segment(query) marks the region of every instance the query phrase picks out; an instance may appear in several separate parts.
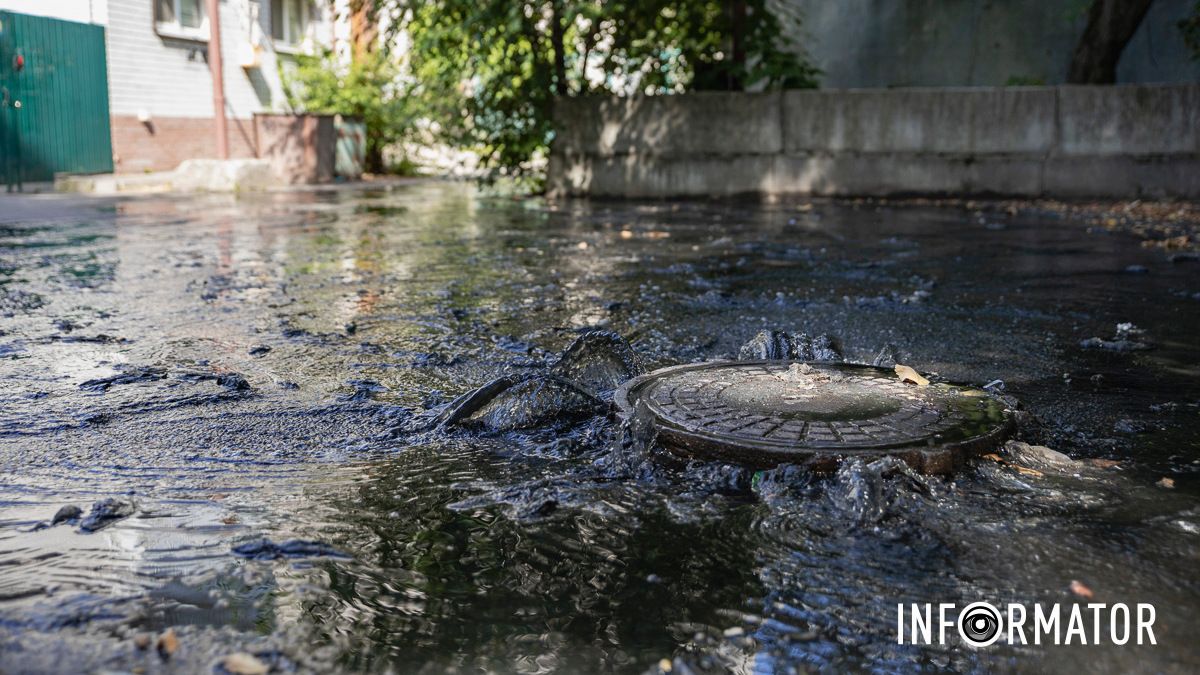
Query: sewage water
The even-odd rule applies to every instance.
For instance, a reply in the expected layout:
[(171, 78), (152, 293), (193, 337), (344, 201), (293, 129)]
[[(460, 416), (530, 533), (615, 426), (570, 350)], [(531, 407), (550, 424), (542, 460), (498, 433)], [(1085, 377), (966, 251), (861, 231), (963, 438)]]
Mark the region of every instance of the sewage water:
[[(248, 651), (278, 670), (409, 672), (648, 672), (669, 663), (676, 672), (1045, 670), (1196, 672), (1200, 653), (1194, 634), (1200, 607), (1200, 267), (1052, 215), (842, 202), (552, 202), (491, 197), (459, 183), (422, 183), (386, 189), (313, 191), (243, 197), (160, 197), (110, 201), (61, 218), (0, 224), (0, 670), (7, 672), (209, 672), (223, 655)], [(1028, 473), (984, 459), (954, 477), (920, 479), (854, 462), (822, 478), (785, 468), (760, 473), (717, 463), (655, 462), (636, 432), (599, 417), (514, 433), (402, 433), (412, 419), (497, 376), (542, 370), (581, 332), (598, 326), (625, 335), (649, 368), (733, 356), (762, 328), (838, 335), (848, 361), (871, 362), (883, 348), (920, 370), (977, 386), (1001, 379), (1032, 415), (1021, 436), (1069, 454), (1080, 463)], [(897, 602), (1154, 603), (1156, 646), (916, 646), (896, 644)], [(42, 528), (63, 505), (90, 506), (107, 497), (133, 501), (136, 513), (89, 532), (69, 523)], [(1115, 352), (1100, 345), (1125, 321), (1137, 325), (1149, 350)], [(136, 643), (169, 627), (180, 642), (168, 659)]]

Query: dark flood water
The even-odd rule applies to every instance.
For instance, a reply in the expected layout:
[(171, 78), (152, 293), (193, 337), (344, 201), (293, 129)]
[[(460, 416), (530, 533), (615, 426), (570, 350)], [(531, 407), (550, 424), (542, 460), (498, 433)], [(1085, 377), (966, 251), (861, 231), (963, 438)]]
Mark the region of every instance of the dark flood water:
[[(73, 219), (0, 224), (0, 672), (209, 672), (222, 656), (244, 650), (281, 669), (419, 672), (647, 672), (669, 664), (674, 672), (1051, 670), (1196, 672), (1200, 663), (1200, 263), (1174, 262), (1133, 239), (1047, 216), (843, 203), (555, 203), (489, 198), (464, 185), (428, 183), (377, 191), (126, 200)], [(697, 463), (680, 469), (653, 462), (606, 419), (500, 436), (397, 433), (406, 420), (500, 374), (543, 367), (584, 330), (599, 326), (623, 334), (651, 367), (734, 356), (742, 343), (764, 327), (836, 335), (849, 361), (869, 362), (890, 343), (903, 363), (975, 386), (1001, 379), (1037, 420), (1021, 434), (1077, 458), (1119, 460), (1030, 475), (984, 460), (951, 479), (927, 478), (928, 495), (910, 480), (851, 464), (827, 478)], [(1158, 646), (991, 647), (896, 645), (897, 602), (1087, 603), (1069, 590), (1074, 580), (1093, 590), (1093, 602), (1154, 603)], [(135, 500), (137, 512), (90, 533), (71, 523), (37, 529), (66, 504), (84, 509), (109, 496)], [(1125, 321), (1144, 329), (1149, 351), (1118, 351), (1080, 346), (1088, 338), (1110, 339)], [(175, 627), (180, 646), (168, 660), (136, 646), (136, 636)], [(265, 539), (317, 541), (330, 546), (289, 557), (288, 551), (233, 549)]]

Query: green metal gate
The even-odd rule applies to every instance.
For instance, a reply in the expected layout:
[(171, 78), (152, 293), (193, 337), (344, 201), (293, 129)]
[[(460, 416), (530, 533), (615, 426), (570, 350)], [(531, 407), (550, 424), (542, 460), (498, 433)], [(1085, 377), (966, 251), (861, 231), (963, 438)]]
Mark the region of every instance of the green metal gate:
[(0, 11), (0, 169), (10, 190), (24, 181), (52, 180), (55, 173), (104, 173), (113, 171), (104, 32), (104, 27)]

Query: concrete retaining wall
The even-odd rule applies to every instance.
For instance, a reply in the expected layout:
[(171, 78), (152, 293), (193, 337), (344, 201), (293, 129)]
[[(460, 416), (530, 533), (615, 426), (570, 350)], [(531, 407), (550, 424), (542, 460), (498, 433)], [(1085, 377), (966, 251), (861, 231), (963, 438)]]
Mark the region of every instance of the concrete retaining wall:
[(812, 90), (754, 94), (710, 93), (638, 98), (583, 97), (559, 100), (555, 113), (559, 134), (553, 145), (549, 169), (549, 190), (561, 194), (653, 197), (750, 193), (804, 193), (838, 195), (882, 195), (908, 193), (1083, 197), (1200, 197), (1200, 85), (1134, 85), (1110, 87), (1033, 87), (870, 90)]

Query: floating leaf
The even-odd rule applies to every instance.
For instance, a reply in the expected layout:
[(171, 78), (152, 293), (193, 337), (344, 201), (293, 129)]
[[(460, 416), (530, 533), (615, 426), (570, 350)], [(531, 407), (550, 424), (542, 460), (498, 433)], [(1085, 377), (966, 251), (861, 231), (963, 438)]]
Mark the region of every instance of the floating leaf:
[(898, 377), (904, 382), (922, 386), (928, 385), (930, 381), (922, 376), (915, 370), (908, 366), (897, 364), (894, 369)]

